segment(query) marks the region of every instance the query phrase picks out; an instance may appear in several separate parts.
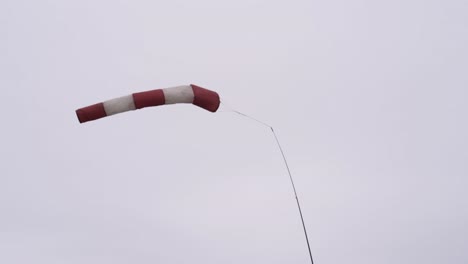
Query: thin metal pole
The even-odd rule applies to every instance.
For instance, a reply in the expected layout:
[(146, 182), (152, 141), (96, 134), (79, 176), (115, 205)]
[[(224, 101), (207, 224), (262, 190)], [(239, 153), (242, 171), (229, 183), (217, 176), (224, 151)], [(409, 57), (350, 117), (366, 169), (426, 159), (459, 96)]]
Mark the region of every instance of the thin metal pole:
[(287, 169), (290, 180), (294, 193), (297, 204), (298, 209), (302, 223), (303, 228), (305, 237), (306, 239), (308, 250), (311, 262), (311, 264), (314, 264), (313, 259), (311, 251), (310, 245), (306, 228), (301, 208), (294, 182), (288, 165), (287, 161), (280, 143), (276, 134), (273, 128), (274, 127), (269, 126), (276, 140), (278, 146), (282, 155), (283, 159)]
[(232, 111), (238, 114), (251, 119), (261, 124), (270, 128), (275, 138), (278, 147), (280, 151), (284, 161), (289, 177), (294, 193), (298, 209), (300, 216), (307, 245), (310, 258), (311, 264), (314, 264), (307, 232), (302, 212), (300, 204), (295, 186), (292, 175), (283, 150), (282, 147), (274, 130), (273, 127), (257, 119), (242, 113), (235, 110)]

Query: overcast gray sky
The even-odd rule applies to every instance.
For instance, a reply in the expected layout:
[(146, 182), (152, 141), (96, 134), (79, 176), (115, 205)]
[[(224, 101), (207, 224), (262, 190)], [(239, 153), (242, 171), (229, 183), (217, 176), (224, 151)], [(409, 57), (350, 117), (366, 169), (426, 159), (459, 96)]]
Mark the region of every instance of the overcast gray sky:
[(190, 105), (165, 106), (127, 113), (80, 125), (73, 111), (83, 106), (135, 92), (192, 83), (214, 90), (233, 108), (271, 124), (278, 133), (295, 179), (316, 263), (468, 263), (468, 119), (468, 2), (463, 0), (323, 1), (246, 1), (185, 0), (162, 1), (62, 1), (2, 0), (0, 6), (0, 85), (2, 93), (0, 167), (0, 263), (38, 264), (213, 263), (308, 263), (308, 255), (292, 190), (274, 138), (266, 127), (229, 112), (210, 113)]

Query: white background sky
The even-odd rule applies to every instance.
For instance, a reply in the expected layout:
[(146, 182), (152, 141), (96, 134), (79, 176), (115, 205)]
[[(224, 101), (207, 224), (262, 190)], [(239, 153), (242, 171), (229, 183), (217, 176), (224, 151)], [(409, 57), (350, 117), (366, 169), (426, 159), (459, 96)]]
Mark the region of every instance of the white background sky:
[(0, 190), (0, 263), (24, 264), (127, 263), (244, 263), (308, 263), (307, 250), (289, 180), (272, 135), (265, 127), (228, 112), (213, 114), (189, 105), (167, 106), (123, 114), (80, 125), (73, 111), (80, 107), (133, 92), (192, 83), (217, 91), (232, 107), (273, 125), (282, 143), (296, 181), (316, 263), (468, 263), (468, 126), (467, 122), (468, 74), (468, 2), (452, 0), (332, 1), (209, 1), (43, 1), (1, 0), (0, 5), (0, 85), (1, 89)]

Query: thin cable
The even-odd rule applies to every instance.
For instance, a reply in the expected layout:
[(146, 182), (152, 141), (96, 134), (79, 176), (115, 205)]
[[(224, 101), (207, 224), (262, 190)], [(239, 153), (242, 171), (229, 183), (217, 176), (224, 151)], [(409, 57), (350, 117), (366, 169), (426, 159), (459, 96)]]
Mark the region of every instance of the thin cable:
[(271, 129), (272, 132), (274, 136), (278, 147), (282, 155), (289, 177), (294, 193), (297, 205), (301, 220), (305, 237), (311, 262), (311, 264), (314, 264), (312, 255), (310, 245), (306, 228), (301, 208), (299, 200), (292, 175), (285, 155), (281, 145), (277, 136), (272, 126), (269, 125), (257, 119), (240, 112), (235, 110), (232, 110), (233, 112), (250, 119), (255, 121)]
[[(273, 128), (269, 125), (259, 120), (247, 115), (242, 113), (235, 110), (232, 111), (238, 114), (251, 119), (259, 123), (260, 123), (265, 126), (269, 127), (271, 129)], [(274, 134), (274, 131), (273, 132)]]

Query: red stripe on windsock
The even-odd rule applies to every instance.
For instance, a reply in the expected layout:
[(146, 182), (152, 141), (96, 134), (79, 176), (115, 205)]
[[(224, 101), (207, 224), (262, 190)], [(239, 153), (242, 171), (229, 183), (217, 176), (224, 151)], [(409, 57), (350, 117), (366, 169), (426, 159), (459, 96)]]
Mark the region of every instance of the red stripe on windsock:
[(137, 109), (143, 108), (145, 107), (156, 106), (165, 104), (165, 98), (162, 89), (158, 89), (154, 90), (137, 93), (132, 94), (136, 110)]
[(108, 116), (107, 115), (105, 111), (103, 103), (100, 103), (92, 105), (76, 110), (76, 113), (80, 123), (84, 123), (85, 122), (95, 120), (104, 117)]
[(212, 112), (216, 112), (219, 107), (220, 103), (219, 95), (215, 92), (198, 86), (193, 84), (191, 84), (194, 94), (194, 99), (193, 104)]

